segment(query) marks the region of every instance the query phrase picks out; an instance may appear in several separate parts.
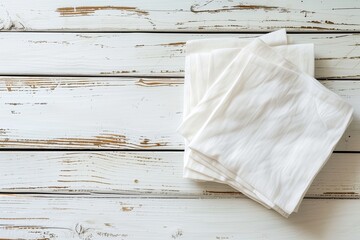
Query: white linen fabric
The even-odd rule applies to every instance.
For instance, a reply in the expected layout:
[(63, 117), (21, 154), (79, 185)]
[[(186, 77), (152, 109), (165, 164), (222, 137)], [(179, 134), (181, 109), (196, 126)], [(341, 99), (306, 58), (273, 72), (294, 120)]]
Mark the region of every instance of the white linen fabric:
[[(185, 93), (184, 100), (185, 98), (184, 109), (184, 117), (186, 116), (191, 108), (195, 106), (202, 97), (206, 91), (207, 87), (211, 85), (211, 81), (216, 77), (209, 78), (209, 74), (211, 69), (209, 63), (211, 50), (220, 49), (225, 49), (222, 47), (235, 48), (240, 48), (249, 43), (252, 39), (225, 38), (223, 39), (208, 39), (188, 41), (186, 45), (186, 50), (187, 54), (186, 61), (185, 82)], [(199, 180), (211, 180), (211, 179), (201, 174), (191, 170), (191, 164), (195, 164), (190, 153), (188, 151), (186, 146), (185, 148), (185, 160), (184, 177), (187, 177)], [(286, 33), (283, 29), (260, 37), (260, 38), (271, 45), (279, 45), (287, 43)], [(221, 63), (226, 64), (226, 61), (232, 58), (231, 54), (235, 54), (238, 52), (236, 51), (228, 51), (225, 53), (220, 51), (219, 53), (224, 55), (217, 58), (219, 67), (222, 68)], [(191, 79), (195, 79), (195, 81), (191, 81)]]
[(307, 189), (318, 172), (326, 162), (336, 144), (352, 119), (352, 107), (335, 94), (324, 87), (314, 79), (314, 49), (312, 44), (287, 45), (286, 33), (283, 29), (255, 39), (247, 40), (233, 38), (227, 39), (211, 39), (188, 41), (186, 50), (184, 114), (183, 121), (178, 130), (185, 137), (184, 177), (205, 181), (213, 181), (227, 184), (268, 208), (272, 208), (286, 217), (297, 209)]
[[(190, 66), (197, 66), (198, 68), (192, 68), (191, 74), (186, 74), (185, 81), (185, 103), (184, 116), (187, 114), (187, 108), (193, 107), (199, 101), (213, 81), (217, 78), (216, 74), (221, 72), (214, 69), (220, 70), (225, 67), (228, 61), (236, 56), (241, 48), (234, 49), (230, 48), (225, 50), (224, 47), (218, 51), (212, 51), (212, 54), (206, 53), (206, 50), (212, 50), (217, 49), (225, 44), (229, 47), (242, 47), (249, 43), (252, 39), (240, 39), (232, 38), (230, 39), (216, 39), (196, 40), (187, 43), (187, 54), (188, 52), (187, 63), (193, 61)], [(235, 182), (223, 178), (224, 174), (219, 173), (213, 168), (196, 156), (196, 153), (189, 151), (186, 146), (185, 151), (185, 160), (184, 177), (200, 180), (209, 180), (226, 183), (239, 190), (250, 197), (266, 206), (266, 204), (259, 200), (260, 196), (254, 196), (252, 192), (248, 192), (244, 187)], [(314, 66), (313, 47), (311, 43), (306, 45), (288, 46), (276, 47), (282, 53), (286, 53), (289, 58), (303, 66), (305, 71), (313, 75)], [(273, 45), (286, 44), (287, 40), (285, 30), (281, 30), (259, 37), (263, 40)], [(190, 94), (189, 86), (191, 86), (192, 93)], [(210, 59), (213, 65), (210, 68)], [(196, 55), (190, 53), (202, 53)], [(195, 78), (195, 82), (190, 80)], [(200, 165), (198, 162), (202, 162)], [(192, 104), (188, 107), (191, 102)]]

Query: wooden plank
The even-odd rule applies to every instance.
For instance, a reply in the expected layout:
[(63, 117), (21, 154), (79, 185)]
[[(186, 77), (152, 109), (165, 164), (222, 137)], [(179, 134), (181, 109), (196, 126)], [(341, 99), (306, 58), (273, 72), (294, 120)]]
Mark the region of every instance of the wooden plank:
[[(154, 197), (196, 198), (201, 197), (243, 197), (239, 192), (225, 185), (207, 182), (197, 182), (182, 178), (183, 162), (183, 152), (67, 152), (18, 152), (0, 152), (0, 169), (7, 169), (0, 176), (0, 192), (13, 193), (29, 193), (33, 192), (42, 193), (93, 194), (113, 194)], [(316, 178), (305, 196), (308, 198), (349, 198), (360, 199), (360, 154), (347, 154), (333, 154), (328, 162)]]
[(250, 200), (245, 199), (153, 199), (74, 197), (47, 195), (0, 195), (0, 239), (7, 239), (132, 239), (248, 239), (312, 239), (316, 240), (321, 239), (333, 240), (342, 239), (352, 239), (357, 240), (360, 233), (360, 218), (357, 214), (360, 210), (360, 200), (304, 200), (298, 212), (286, 219)]
[(124, 78), (33, 78), (29, 77), (19, 78), (2, 77), (0, 81), (0, 115), (2, 120), (0, 124), (0, 146), (12, 148), (52, 148), (119, 149), (177, 149), (182, 148), (183, 140), (174, 132), (180, 122), (182, 110), (182, 86), (176, 87), (182, 81), (178, 79), (158, 79), (152, 80)]
[(30, 2), (25, 0), (1, 0), (0, 25), (1, 30), (24, 31), (217, 31), (267, 31), (285, 27), (292, 31), (360, 31), (359, 0), (347, 1), (336, 0), (328, 1), (313, 1), (309, 0), (286, 2), (279, 0), (268, 1), (256, 0), (246, 3), (241, 3), (237, 1), (225, 0), (196, 1), (192, 0), (173, 1), (161, 0), (151, 2), (138, 0), (124, 0), (120, 1), (112, 0), (104, 1), (100, 0), (71, 2), (64, 0), (53, 1), (49, 0), (34, 0)]
[[(183, 149), (183, 140), (176, 130), (181, 121), (183, 90), (182, 79), (166, 78), (126, 78), (50, 77), (0, 77), (0, 148), (18, 148), (89, 149)], [(320, 81), (327, 87), (346, 99), (355, 109), (354, 119), (335, 150), (339, 151), (359, 151), (360, 141), (360, 81)]]
[[(197, 34), (152, 34), (128, 33), (124, 34), (116, 33), (88, 33), (84, 34), (76, 33), (1, 33), (0, 37), (0, 56), (0, 75), (51, 75), (62, 76), (66, 75), (117, 76), (184, 76), (184, 45), (187, 40), (192, 39), (228, 37), (239, 37), (243, 38), (259, 36), (250, 34), (232, 35), (209, 34), (205, 35)], [(333, 79), (342, 78), (351, 79), (360, 78), (360, 41), (359, 34), (293, 34), (289, 37), (291, 43), (314, 43), (316, 51), (316, 77), (320, 79)]]

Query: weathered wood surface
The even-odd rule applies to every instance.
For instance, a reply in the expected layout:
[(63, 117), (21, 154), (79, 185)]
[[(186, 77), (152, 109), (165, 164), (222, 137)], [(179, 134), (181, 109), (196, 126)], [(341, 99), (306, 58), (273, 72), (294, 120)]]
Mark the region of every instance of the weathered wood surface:
[[(197, 182), (182, 178), (183, 152), (73, 152), (48, 152), (0, 152), (0, 169), (6, 169), (0, 176), (0, 192), (7, 193), (22, 193), (26, 192), (80, 194), (113, 194), (107, 196), (127, 196), (132, 195), (136, 196), (157, 197), (195, 198), (202, 197), (210, 198), (215, 197), (243, 197), (240, 193), (225, 185), (213, 183)], [(344, 154), (334, 153), (312, 184), (306, 195), (307, 198), (353, 198), (358, 199), (360, 195), (360, 154)]]
[(340, 239), (357, 240), (360, 234), (360, 221), (358, 215), (360, 208), (360, 200), (304, 200), (299, 212), (286, 219), (250, 200), (245, 199), (159, 199), (106, 197), (77, 197), (46, 195), (0, 195), (0, 239), (47, 239), (51, 240), (62, 239), (165, 239), (171, 240), (176, 239), (227, 239), (283, 239), (336, 240)]
[[(360, 227), (360, 153), (334, 153), (312, 184), (298, 213), (286, 219), (246, 198), (229, 187), (213, 183), (198, 183), (182, 178), (183, 152), (95, 151), (75, 151), (102, 149), (183, 150), (183, 140), (175, 131), (181, 119), (182, 108), (184, 63), (184, 44), (189, 39), (229, 37), (252, 38), (264, 32), (286, 27), (289, 32), (303, 32), (290, 34), (289, 38), (292, 43), (316, 43), (316, 77), (323, 80), (331, 79), (336, 81), (320, 81), (327, 87), (340, 95), (355, 107), (354, 120), (337, 146), (336, 151), (360, 151), (360, 81), (354, 81), (360, 78), (360, 0), (342, 1), (338, 0), (316, 1), (306, 0), (287, 2), (281, 0), (242, 2), (227, 0), (198, 1), (194, 0), (175, 1), (111, 0), (102, 1), (0, 0), (0, 170), (0, 239), (36, 239), (40, 240), (71, 239), (219, 239), (359, 239)], [(69, 151), (15, 151), (19, 149), (69, 149)], [(212, 34), (207, 32), (221, 32), (224, 34)], [(5, 147), (14, 151), (3, 151)]]
[(2, 77), (0, 81), (0, 115), (2, 120), (0, 124), (0, 147), (32, 148), (85, 148), (94, 149), (103, 148), (126, 149), (180, 149), (183, 141), (174, 131), (180, 122), (182, 110), (182, 86), (178, 86), (182, 79), (137, 79), (91, 78), (12, 78)]
[[(117, 76), (183, 76), (184, 68), (184, 44), (188, 39), (231, 37), (254, 37), (259, 35), (247, 34), (236, 35), (226, 34), (170, 34), (118, 33), (7, 33), (0, 33), (0, 75), (51, 75), (62, 76), (66, 75)], [(338, 78), (353, 79), (360, 78), (360, 34), (292, 34), (289, 38), (291, 43), (314, 43), (316, 51), (316, 77), (320, 79), (334, 79)]]
[[(183, 149), (183, 138), (175, 132), (182, 118), (183, 79), (178, 78), (129, 78), (49, 77), (0, 77), (0, 148), (18, 148), (89, 149)], [(339, 81), (321, 81), (324, 85), (344, 98), (354, 107), (355, 112), (353, 121), (336, 148), (337, 151), (360, 151), (360, 81)]]
[(246, 31), (268, 31), (274, 29), (286, 27), (291, 31), (360, 31), (359, 0), (347, 1), (336, 0), (318, 1), (305, 0), (292, 2), (277, 0), (267, 1), (257, 0), (249, 2), (243, 2), (228, 0), (212, 0), (204, 1), (190, 0), (174, 1), (160, 0), (156, 1), (126, 0), (118, 1), (114, 0), (76, 1), (56, 0), (34, 0), (30, 2), (26, 0), (2, 0), (0, 4), (0, 28), (5, 31), (134, 31)]

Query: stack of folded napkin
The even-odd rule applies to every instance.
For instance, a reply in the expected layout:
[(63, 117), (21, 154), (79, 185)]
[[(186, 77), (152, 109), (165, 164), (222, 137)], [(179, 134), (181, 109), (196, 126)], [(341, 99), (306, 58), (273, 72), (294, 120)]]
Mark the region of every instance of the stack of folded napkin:
[(227, 184), (268, 208), (274, 209), (285, 217), (296, 211), (305, 193), (316, 175), (326, 162), (352, 119), (353, 108), (337, 95), (320, 84), (314, 77), (314, 44), (288, 44), (285, 30), (279, 30), (254, 39), (225, 38), (221, 39), (208, 39), (188, 41), (186, 45), (184, 104), (183, 120), (178, 130), (185, 137), (184, 177), (204, 181), (212, 181)]

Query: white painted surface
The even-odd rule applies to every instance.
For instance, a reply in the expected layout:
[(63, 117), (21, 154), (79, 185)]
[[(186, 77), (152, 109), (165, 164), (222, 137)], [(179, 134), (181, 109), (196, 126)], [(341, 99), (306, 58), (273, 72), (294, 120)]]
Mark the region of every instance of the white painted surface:
[(92, 197), (40, 195), (35, 196), (27, 195), (1, 195), (0, 200), (0, 234), (3, 239), (143, 239), (190, 239), (230, 239), (282, 239), (286, 240), (293, 239), (325, 240), (352, 239), (357, 240), (360, 233), (360, 221), (356, 211), (360, 208), (360, 200), (304, 200), (299, 212), (286, 219), (250, 200), (246, 199), (166, 199), (103, 197)]
[[(184, 66), (184, 43), (190, 39), (228, 37), (254, 37), (259, 35), (239, 34), (230, 34), (226, 35), (214, 34), (179, 34), (109, 33), (0, 33), (0, 75), (55, 75), (62, 76), (66, 75), (119, 76), (183, 76)], [(314, 43), (316, 53), (316, 78), (345, 78), (349, 79), (360, 78), (360, 34), (294, 34), (289, 37), (290, 43)]]
[[(1, 94), (0, 103), (0, 115), (3, 120), (1, 124), (0, 147), (37, 148), (80, 148), (97, 149), (101, 148), (116, 149), (177, 149), (181, 148), (183, 141), (175, 132), (176, 128), (180, 121), (182, 109), (182, 85), (178, 87), (179, 79), (163, 79), (150, 82), (140, 79), (90, 78), (0, 78), (0, 90)], [(156, 81), (161, 83), (156, 85)]]
[(306, 0), (289, 2), (280, 0), (263, 1), (259, 0), (248, 1), (216, 0), (184, 0), (178, 1), (158, 0), (154, 1), (132, 0), (96, 0), (88, 1), (80, 0), (76, 1), (58, 0), (34, 0), (30, 1), (24, 0), (1, 0), (0, 5), (2, 17), (0, 22), (0, 26), (3, 30), (24, 31), (65, 31), (173, 31), (260, 31), (267, 31), (285, 27), (292, 31), (360, 31), (360, 16), (358, 10), (359, 0), (346, 1), (336, 0), (316, 1)]
[[(159, 197), (194, 198), (203, 197), (207, 198), (230, 197), (244, 197), (236, 191), (225, 185), (213, 183), (197, 182), (182, 178), (183, 152), (90, 152), (76, 152), (72, 151), (52, 152), (44, 151), (40, 152), (0, 152), (0, 169), (7, 169), (0, 176), (0, 192), (15, 193), (24, 192), (80, 194), (92, 194), (96, 193), (116, 194), (121, 197), (130, 195), (148, 197)], [(360, 154), (341, 154), (335, 153), (318, 175), (307, 193), (306, 197), (325, 198), (360, 198)]]

